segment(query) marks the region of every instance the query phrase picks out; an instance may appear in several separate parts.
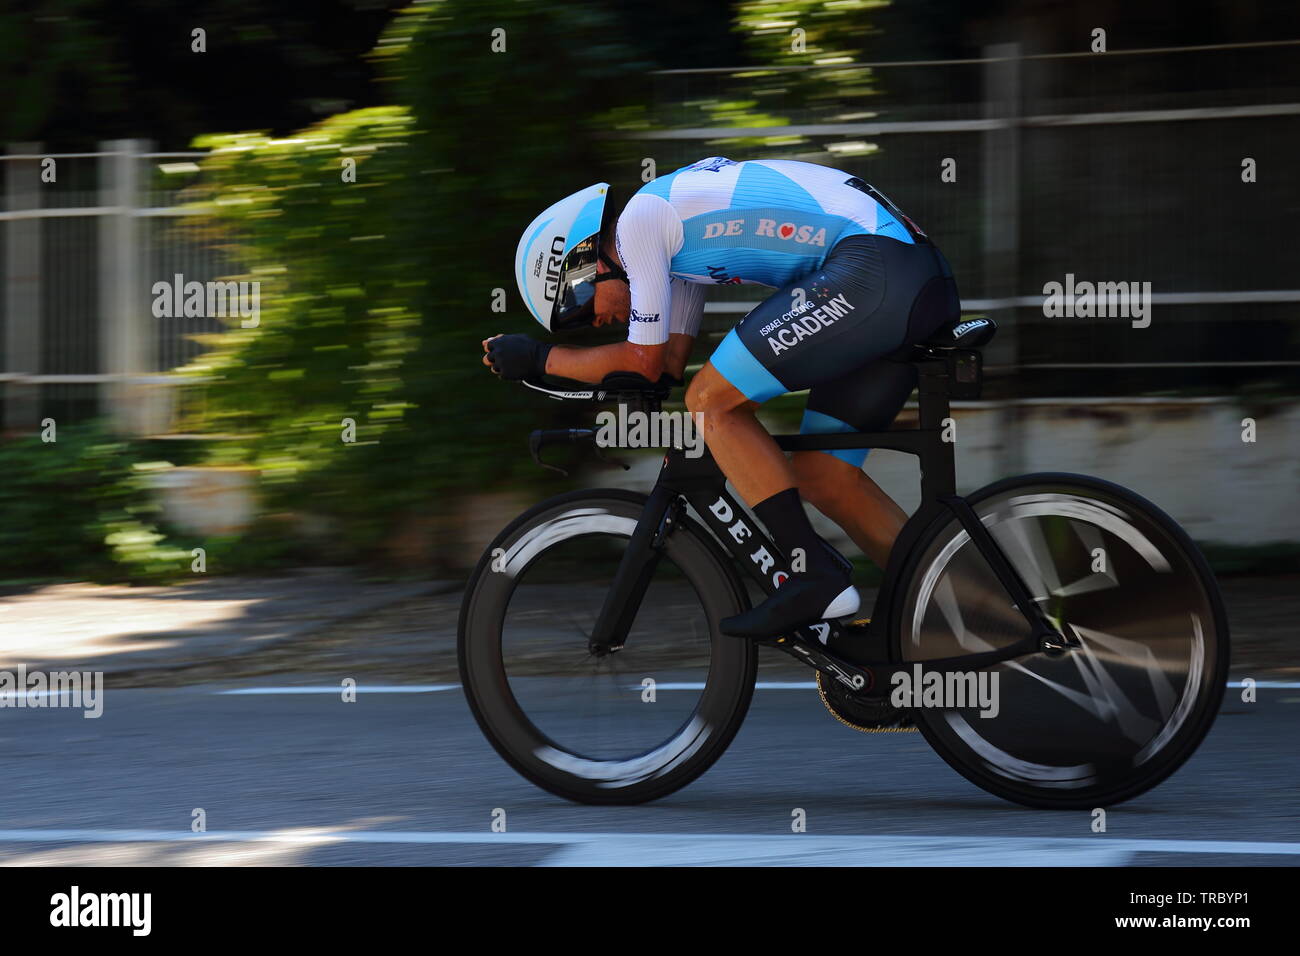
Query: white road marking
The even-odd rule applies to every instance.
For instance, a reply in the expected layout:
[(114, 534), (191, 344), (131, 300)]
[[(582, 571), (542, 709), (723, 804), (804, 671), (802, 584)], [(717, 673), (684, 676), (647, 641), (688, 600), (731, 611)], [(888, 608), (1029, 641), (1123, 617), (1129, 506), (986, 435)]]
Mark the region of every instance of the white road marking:
[[(338, 694), (344, 689), (340, 686), (288, 686), (254, 687), (213, 691), (210, 693), (222, 695)], [(355, 688), (357, 693), (378, 694), (401, 693), (431, 693), (460, 689), (460, 684), (432, 684), (428, 685), (362, 685)], [(817, 685), (814, 681), (760, 681), (755, 684), (755, 690), (815, 690)], [(661, 682), (656, 685), (656, 690), (667, 691), (699, 691), (705, 688), (704, 682)], [(1259, 689), (1300, 689), (1300, 681), (1257, 681), (1253, 686)], [(1227, 683), (1228, 688), (1240, 689), (1246, 686), (1241, 680)], [(629, 690), (642, 691), (640, 686), (629, 685)]]
[(987, 837), (889, 835), (797, 835), (680, 833), (672, 834), (523, 832), (513, 833), (291, 829), (267, 831), (212, 831), (204, 833), (137, 829), (0, 829), (0, 843), (71, 843), (264, 844), (553, 845), (563, 848), (541, 865), (721, 865), (726, 864), (767, 865), (1080, 866), (1124, 865), (1132, 854), (1142, 852), (1300, 856), (1300, 843), (1164, 839)]
[[(755, 683), (755, 690), (816, 690), (816, 683), (811, 681), (791, 682), (767, 681), (760, 681)], [(705, 686), (704, 682), (659, 682), (655, 684), (656, 690), (703, 690)], [(637, 686), (633, 689), (641, 690), (641, 686)]]
[(1020, 840), (985, 842), (960, 838), (872, 837), (815, 837), (811, 843), (806, 836), (764, 836), (741, 841), (723, 840), (707, 836), (677, 835), (660, 837), (654, 842), (613, 837), (599, 843), (574, 843), (548, 856), (536, 865), (549, 867), (586, 866), (598, 867), (640, 865), (649, 866), (1061, 866), (1117, 867), (1126, 865), (1133, 851), (1085, 841), (1056, 841), (1086, 845), (1026, 845)]
[[(343, 689), (342, 685), (332, 686), (275, 686), (217, 690), (209, 693), (220, 695), (339, 694)], [(395, 693), (430, 693), (460, 689), (460, 684), (438, 684), (434, 685), (360, 685), (354, 689), (359, 693), (376, 694)], [(816, 690), (816, 682), (757, 682), (754, 687), (759, 690)], [(661, 682), (656, 685), (656, 690), (704, 690), (704, 682)], [(639, 693), (644, 689), (639, 685), (629, 685), (629, 689)]]
[[(270, 695), (293, 694), (339, 694), (345, 689), (341, 684), (333, 686), (288, 686), (256, 687), (212, 691), (218, 695)], [(430, 685), (360, 685), (351, 689), (358, 693), (405, 693), (409, 694), (428, 693), (460, 689), (460, 684), (432, 684)]]

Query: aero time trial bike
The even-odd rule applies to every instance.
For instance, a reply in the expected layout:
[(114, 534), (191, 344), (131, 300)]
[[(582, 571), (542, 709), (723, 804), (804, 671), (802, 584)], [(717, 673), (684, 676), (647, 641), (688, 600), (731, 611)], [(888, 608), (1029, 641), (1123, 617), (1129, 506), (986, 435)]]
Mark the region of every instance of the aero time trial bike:
[[(993, 335), (991, 321), (952, 323), (904, 356), (918, 370), (918, 429), (776, 438), (784, 450), (878, 447), (900, 450), (920, 459), (922, 501), (897, 538), (869, 621), (826, 621), (765, 642), (813, 668), (826, 706), (842, 721), (865, 731), (914, 723), (949, 766), (990, 793), (1030, 807), (1073, 809), (1116, 804), (1155, 786), (1188, 759), (1213, 723), (1224, 691), (1229, 655), (1227, 620), (1213, 575), (1196, 547), (1172, 519), (1139, 495), (1108, 481), (1073, 474), (1041, 473), (1000, 480), (965, 497), (955, 494), (954, 445), (942, 438), (951, 398), (977, 398), (981, 379), (980, 347)], [(469, 581), (459, 619), (458, 654), (463, 687), (480, 728), (503, 758), (529, 781), (561, 797), (590, 804), (632, 804), (660, 798), (697, 779), (725, 751), (745, 717), (755, 685), (758, 645), (718, 633), (718, 621), (751, 606), (745, 579), (768, 594), (787, 576), (786, 561), (753, 516), (731, 495), (714, 460), (669, 449), (650, 495), (621, 490), (578, 490), (543, 501), (511, 522), (488, 547)], [(942, 681), (996, 672), (1000, 699), (994, 717), (975, 705), (899, 708), (889, 699), (897, 674), (916, 675), (916, 664)], [(558, 400), (616, 403), (657, 411), (670, 389), (636, 376), (612, 376), (599, 386), (568, 389), (532, 383)], [(533, 432), (530, 441), (535, 459), (549, 443), (593, 441), (590, 428)]]

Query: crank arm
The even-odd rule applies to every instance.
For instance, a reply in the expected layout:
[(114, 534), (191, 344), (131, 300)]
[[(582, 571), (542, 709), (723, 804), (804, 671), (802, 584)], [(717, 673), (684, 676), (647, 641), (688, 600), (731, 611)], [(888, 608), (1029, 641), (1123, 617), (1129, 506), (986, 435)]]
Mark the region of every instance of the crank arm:
[(782, 636), (769, 643), (818, 671), (839, 682), (855, 693), (870, 691), (875, 681), (872, 672), (833, 657), (826, 653), (811, 646), (801, 637)]
[[(910, 677), (919, 665), (925, 673), (962, 674), (991, 667), (999, 663), (1050, 651), (1043, 647), (1039, 637), (1031, 635), (1000, 649), (948, 657), (906, 662), (862, 659), (851, 661), (830, 653), (800, 632), (793, 636), (785, 636), (766, 642), (843, 684), (855, 693), (868, 692), (876, 685), (885, 686), (892, 685), (895, 674), (903, 673)], [(831, 633), (831, 637), (841, 637), (843, 632), (837, 627)]]

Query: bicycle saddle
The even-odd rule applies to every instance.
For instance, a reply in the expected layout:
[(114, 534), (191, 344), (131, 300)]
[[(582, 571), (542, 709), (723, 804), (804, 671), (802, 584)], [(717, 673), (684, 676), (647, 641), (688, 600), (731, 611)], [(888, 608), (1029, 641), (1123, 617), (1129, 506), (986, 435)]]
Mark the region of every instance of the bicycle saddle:
[(996, 324), (988, 316), (964, 320), (960, 318), (944, 325), (918, 344), (921, 348), (934, 349), (979, 348), (989, 343), (996, 333)]

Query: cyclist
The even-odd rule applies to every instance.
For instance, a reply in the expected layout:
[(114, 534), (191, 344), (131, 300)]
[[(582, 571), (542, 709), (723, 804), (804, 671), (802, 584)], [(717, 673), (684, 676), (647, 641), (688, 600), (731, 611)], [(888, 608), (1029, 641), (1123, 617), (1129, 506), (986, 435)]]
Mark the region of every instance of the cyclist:
[(802, 505), (803, 498), (834, 521), (882, 568), (906, 515), (861, 469), (868, 450), (800, 452), (788, 460), (754, 414), (760, 404), (786, 392), (809, 389), (802, 433), (885, 430), (915, 386), (915, 368), (885, 359), (959, 317), (959, 298), (948, 262), (923, 232), (879, 192), (852, 174), (809, 163), (769, 160), (739, 162), (711, 156), (656, 179), (634, 193), (615, 220), (608, 184), (595, 184), (547, 208), (526, 230), (516, 250), (515, 276), (528, 309), (549, 332), (627, 321), (628, 341), (595, 347), (552, 346), (522, 334), (500, 335), (484, 340), (483, 363), (507, 380), (551, 375), (597, 384), (609, 373), (634, 371), (655, 382), (665, 374), (681, 379), (699, 326), (708, 285), (750, 283), (777, 289), (730, 331), (692, 381), (685, 397), (689, 411), (703, 413), (703, 436), (718, 465), (790, 561), (791, 577), (756, 608), (721, 621), (723, 633), (762, 640), (821, 620), (848, 617), (860, 607), (849, 562), (813, 531)]

